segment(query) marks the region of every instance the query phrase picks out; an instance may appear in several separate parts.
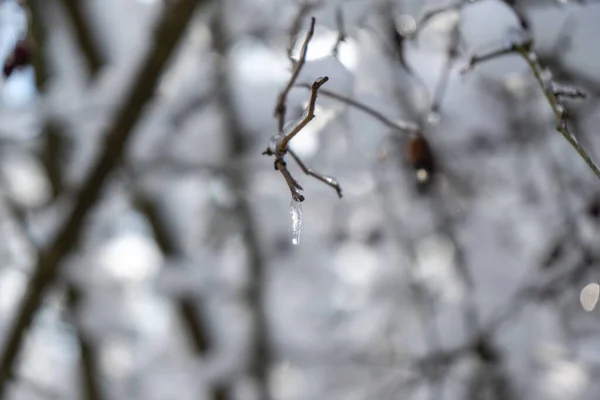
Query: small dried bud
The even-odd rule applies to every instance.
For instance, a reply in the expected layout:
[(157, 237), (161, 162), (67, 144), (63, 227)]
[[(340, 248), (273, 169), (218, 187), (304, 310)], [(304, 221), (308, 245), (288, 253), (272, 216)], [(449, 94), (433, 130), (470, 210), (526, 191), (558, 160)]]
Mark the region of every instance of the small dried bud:
[(15, 69), (23, 67), (29, 65), (31, 61), (32, 51), (32, 47), (30, 41), (27, 39), (21, 39), (16, 43), (14, 48), (5, 61), (3, 67), (3, 73), (5, 78), (8, 78), (12, 74)]
[(405, 158), (407, 163), (414, 169), (417, 183), (417, 188), (420, 190), (425, 189), (431, 183), (435, 173), (435, 162), (434, 157), (428, 142), (424, 137), (419, 135), (409, 139), (405, 146)]
[(416, 136), (411, 138), (406, 145), (405, 154), (407, 162), (416, 170), (422, 169), (433, 172), (434, 166), (434, 159), (429, 145), (425, 138), (421, 136)]

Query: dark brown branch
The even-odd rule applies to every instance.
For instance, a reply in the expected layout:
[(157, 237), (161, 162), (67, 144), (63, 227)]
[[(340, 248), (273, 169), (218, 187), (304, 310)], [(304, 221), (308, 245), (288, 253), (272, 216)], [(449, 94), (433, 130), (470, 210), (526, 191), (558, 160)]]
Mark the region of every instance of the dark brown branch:
[(317, 95), (321, 86), (328, 81), (328, 77), (320, 77), (311, 86), (311, 96), (308, 108), (305, 112), (303, 117), (297, 125), (296, 125), (287, 133), (275, 136), (275, 143), (273, 148), (270, 147), (262, 153), (266, 155), (274, 155), (275, 159), (274, 166), (276, 170), (280, 171), (286, 182), (291, 192), (292, 197), (295, 201), (300, 202), (304, 201), (304, 196), (299, 193), (302, 188), (292, 176), (288, 169), (284, 157), (289, 150), (288, 147), (289, 141), (305, 127), (314, 117)]
[[(378, 120), (385, 125), (394, 130), (403, 133), (409, 134), (419, 131), (419, 127), (414, 123), (400, 120), (398, 121), (393, 121), (375, 109), (358, 101), (329, 90), (321, 88), (319, 91), (319, 95), (337, 100), (350, 106), (358, 109), (368, 114)], [(297, 87), (302, 87), (307, 89), (311, 89), (312, 85), (304, 83), (294, 85)]]
[[(318, 78), (310, 85), (311, 95), (308, 107), (305, 111), (300, 121), (286, 132), (284, 129), (285, 115), (287, 96), (289, 92), (294, 86), (301, 69), (304, 64), (309, 43), (313, 35), (315, 23), (314, 16), (311, 20), (311, 25), (305, 39), (303, 44), (299, 61), (295, 65), (294, 70), (284, 90), (280, 93), (275, 111), (275, 116), (278, 117), (279, 133), (272, 138), (273, 143), (263, 152), (264, 155), (275, 156), (274, 168), (280, 172), (284, 178), (290, 190), (293, 200), (300, 202), (304, 201), (304, 196), (299, 192), (303, 189), (293, 177), (287, 168), (285, 160), (285, 155), (289, 151), (288, 146), (289, 142), (315, 117), (315, 110), (318, 93), (321, 87), (330, 79), (327, 76)], [(318, 179), (335, 188), (341, 198), (341, 190), (338, 190), (339, 186), (333, 178), (316, 173), (309, 169), (294, 155), (293, 157), (303, 169), (305, 173)], [(332, 186), (332, 182), (336, 183)]]
[(78, 239), (83, 229), (86, 216), (98, 201), (110, 174), (118, 165), (127, 142), (145, 106), (151, 99), (158, 84), (163, 71), (181, 39), (197, 7), (209, 0), (179, 0), (172, 5), (159, 23), (151, 47), (142, 61), (133, 84), (126, 95), (113, 122), (107, 131), (106, 143), (88, 178), (81, 189), (72, 210), (50, 244), (42, 251), (15, 318), (8, 331), (4, 349), (0, 357), (0, 398), (5, 398), (6, 386), (23, 343), (24, 337), (33, 317), (41, 303), (46, 288), (55, 280), (64, 257), (77, 245)]
[(290, 39), (288, 47), (288, 57), (293, 64), (296, 62), (293, 59), (292, 53), (297, 41), (297, 38), (301, 28), (304, 18), (314, 9), (321, 6), (324, 2), (321, 0), (317, 0), (313, 2), (305, 0), (300, 6), (292, 22), (290, 30)]
[(75, 38), (84, 57), (89, 73), (93, 78), (96, 74), (105, 63), (104, 58), (99, 49), (98, 43), (91, 30), (91, 26), (85, 17), (83, 10), (82, 0), (61, 0), (74, 29)]
[[(476, 55), (472, 57), (467, 68), (463, 70), (465, 72), (473, 69), (476, 65), (496, 58), (508, 54), (518, 54), (526, 61), (538, 84), (541, 88), (555, 116), (556, 128), (577, 152), (596, 176), (600, 179), (600, 168), (586, 151), (579, 143), (575, 136), (569, 130), (567, 121), (568, 117), (565, 107), (562, 103), (560, 97), (564, 97), (565, 90), (564, 87), (557, 92), (555, 82), (553, 81), (551, 72), (543, 67), (539, 61), (537, 54), (532, 49), (533, 45), (532, 41), (527, 41), (523, 43), (514, 43), (506, 47), (499, 49), (480, 55)], [(572, 93), (581, 93), (577, 96), (581, 98), (583, 93), (577, 90), (572, 90)]]
[(310, 26), (303, 43), (298, 61), (294, 64), (294, 68), (291, 76), (286, 86), (280, 94), (274, 111), (274, 115), (278, 120), (278, 128), (280, 133), (282, 133), (284, 128), (286, 109), (287, 96), (295, 83), (304, 64), (305, 63), (308, 45), (314, 34), (315, 23), (316, 21), (314, 17), (312, 17)]
[(318, 92), (322, 85), (326, 83), (329, 79), (327, 76), (323, 77), (317, 78), (311, 87), (311, 95), (308, 107), (304, 117), (301, 120), (291, 131), (285, 134), (277, 144), (277, 152), (284, 153), (287, 149), (288, 143), (315, 117), (314, 111), (315, 113), (316, 101)]
[(339, 197), (342, 198), (342, 190), (340, 185), (338, 181), (334, 178), (320, 173), (306, 166), (306, 164), (290, 149), (288, 149), (288, 152), (296, 162), (305, 174), (313, 177), (335, 189)]
[(43, 16), (44, 12), (43, 7), (48, 5), (47, 3), (40, 0), (30, 0), (26, 2), (26, 11), (28, 14), (29, 34), (33, 42), (33, 54), (32, 63), (35, 73), (35, 80), (38, 91), (44, 91), (47, 79), (48, 79), (48, 68), (45, 56), (45, 38), (48, 37), (47, 32), (47, 28), (45, 24)]
[(345, 28), (343, 11), (340, 5), (336, 9), (336, 24), (338, 32), (338, 36), (332, 50), (332, 53), (337, 59), (339, 51), (339, 45), (346, 40), (347, 36)]
[(71, 315), (72, 323), (77, 333), (77, 339), (79, 343), (80, 351), (80, 356), (82, 379), (84, 394), (83, 398), (87, 400), (101, 400), (105, 398), (103, 394), (100, 376), (97, 348), (89, 336), (85, 333), (77, 319), (77, 313), (83, 294), (80, 289), (73, 284), (69, 284), (67, 290), (67, 304)]

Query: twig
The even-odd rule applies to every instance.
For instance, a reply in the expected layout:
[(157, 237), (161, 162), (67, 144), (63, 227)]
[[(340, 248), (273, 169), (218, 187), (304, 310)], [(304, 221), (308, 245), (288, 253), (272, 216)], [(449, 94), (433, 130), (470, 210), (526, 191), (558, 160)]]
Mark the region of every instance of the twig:
[(33, 42), (33, 56), (32, 63), (35, 73), (35, 80), (37, 89), (41, 92), (45, 89), (46, 82), (48, 78), (48, 70), (45, 55), (45, 39), (47, 36), (47, 30), (43, 18), (43, 7), (48, 6), (47, 2), (43, 2), (40, 0), (31, 0), (27, 2), (27, 9), (24, 8), (28, 15), (29, 30), (29, 34)]
[(328, 81), (328, 77), (320, 77), (311, 86), (311, 96), (308, 108), (305, 112), (303, 117), (298, 124), (293, 127), (290, 131), (275, 136), (275, 143), (273, 147), (269, 146), (263, 153), (263, 155), (275, 156), (274, 169), (280, 171), (286, 182), (291, 192), (293, 199), (298, 202), (304, 201), (304, 196), (299, 193), (302, 188), (289, 172), (284, 158), (288, 150), (289, 141), (303, 129), (314, 117), (317, 95), (321, 86)]
[(296, 162), (305, 174), (311, 176), (328, 185), (335, 189), (339, 197), (342, 198), (342, 191), (341, 187), (336, 179), (332, 177), (322, 174), (306, 166), (306, 164), (290, 149), (288, 149), (288, 152)]
[(347, 36), (345, 28), (344, 21), (343, 11), (340, 5), (336, 9), (336, 24), (338, 32), (338, 36), (334, 45), (332, 52), (333, 56), (337, 58), (339, 51), (339, 47), (341, 43), (346, 41)]
[(288, 144), (315, 116), (314, 111), (315, 113), (316, 101), (318, 92), (322, 85), (326, 83), (329, 79), (327, 76), (323, 77), (317, 78), (311, 87), (311, 95), (308, 108), (305, 115), (299, 123), (289, 132), (284, 134), (280, 141), (278, 141), (276, 149), (278, 153), (284, 153), (287, 149)]
[[(286, 105), (288, 92), (293, 88), (301, 70), (305, 62), (308, 45), (314, 33), (315, 19), (316, 18), (312, 17), (310, 27), (302, 47), (300, 57), (286, 86), (279, 96), (275, 110), (275, 115), (278, 119), (279, 133), (273, 137), (272, 142), (262, 154), (264, 155), (275, 156), (274, 169), (280, 171), (286, 182), (291, 192), (292, 197), (295, 201), (300, 202), (304, 201), (304, 196), (299, 193), (302, 188), (289, 172), (284, 158), (288, 150), (288, 144), (314, 117), (317, 96), (321, 86), (327, 82), (329, 78), (325, 76), (316, 79), (310, 87), (311, 91), (311, 95), (308, 108), (304, 113), (302, 119), (294, 126), (286, 132), (284, 128)], [(335, 181), (333, 178), (314, 173), (309, 175), (313, 176), (331, 186), (331, 183), (327, 180)], [(293, 158), (302, 166), (306, 169), (306, 165), (296, 156)], [(335, 182), (337, 186), (333, 186), (341, 197), (341, 190), (339, 190), (339, 185)]]
[[(350, 106), (358, 109), (368, 114), (395, 131), (408, 134), (419, 131), (419, 127), (414, 123), (406, 121), (393, 121), (375, 109), (358, 101), (329, 90), (320, 88), (319, 95), (337, 100)], [(311, 89), (312, 85), (305, 83), (297, 84), (294, 86), (309, 89)]]
[[(556, 123), (556, 128), (577, 152), (597, 177), (600, 178), (600, 169), (593, 159), (580, 145), (575, 137), (570, 131), (567, 123), (568, 115), (560, 98), (565, 96), (566, 91), (564, 87), (554, 83), (551, 72), (543, 68), (539, 61), (537, 54), (532, 49), (533, 45), (532, 41), (527, 41), (522, 43), (514, 43), (504, 48), (498, 49), (482, 55), (476, 55), (472, 57), (467, 68), (463, 69), (463, 73), (473, 69), (476, 65), (507, 54), (518, 54), (526, 61), (536, 80), (542, 89), (547, 100), (554, 114)], [(572, 94), (582, 97), (583, 93), (577, 90), (571, 90)]]
[(288, 57), (293, 64), (295, 63), (292, 56), (292, 53), (296, 44), (297, 38), (303, 22), (303, 19), (314, 9), (321, 6), (324, 2), (321, 0), (312, 1), (304, 0), (298, 9), (297, 13), (292, 22), (290, 30), (290, 38), (287, 53), (288, 51)]
[(96, 75), (96, 74), (105, 63), (104, 57), (99, 50), (99, 47), (95, 39), (90, 25), (86, 20), (82, 7), (82, 0), (60, 0), (65, 8), (73, 26), (75, 32), (74, 36), (85, 59), (89, 72), (92, 77)]
[(83, 294), (80, 288), (76, 287), (73, 283), (69, 283), (67, 289), (67, 304), (71, 315), (72, 323), (77, 333), (77, 338), (79, 343), (82, 379), (84, 394), (83, 398), (87, 400), (101, 400), (105, 397), (101, 388), (100, 375), (98, 360), (98, 355), (96, 347), (94, 343), (84, 331), (77, 319), (77, 310), (80, 304)]
[(430, 112), (435, 114), (439, 113), (447, 88), (452, 68), (458, 55), (458, 48), (460, 41), (459, 21), (457, 21), (452, 28), (449, 46), (448, 46), (446, 62), (445, 62), (435, 89), (433, 98), (430, 109)]
[(105, 146), (77, 198), (74, 207), (50, 244), (42, 251), (27, 288), (21, 305), (17, 311), (14, 321), (8, 330), (4, 349), (0, 357), (0, 398), (5, 398), (6, 385), (22, 345), (25, 334), (41, 302), (46, 289), (55, 279), (63, 259), (76, 245), (88, 213), (98, 201), (110, 174), (118, 165), (127, 142), (146, 104), (150, 101), (164, 69), (183, 35), (197, 7), (209, 0), (179, 0), (171, 6), (158, 25), (152, 45), (140, 66), (134, 83), (126, 95), (113, 122), (109, 127)]
[(307, 53), (308, 45), (314, 33), (316, 19), (312, 16), (310, 26), (302, 46), (300, 53), (300, 57), (295, 64), (291, 77), (286, 86), (280, 94), (274, 111), (274, 115), (278, 120), (278, 128), (280, 133), (283, 133), (286, 110), (286, 105), (288, 93), (289, 93), (298, 77), (301, 70), (305, 62)]

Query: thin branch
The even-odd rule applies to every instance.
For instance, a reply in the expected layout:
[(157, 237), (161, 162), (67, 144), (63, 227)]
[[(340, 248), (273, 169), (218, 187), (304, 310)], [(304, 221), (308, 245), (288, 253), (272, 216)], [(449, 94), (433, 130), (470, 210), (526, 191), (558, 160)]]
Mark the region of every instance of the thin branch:
[(5, 397), (7, 384), (24, 340), (25, 334), (41, 302), (46, 289), (55, 279), (64, 258), (76, 246), (88, 213), (97, 203), (110, 174), (119, 164), (126, 144), (146, 104), (151, 100), (167, 62), (177, 47), (197, 7), (209, 1), (181, 0), (174, 3), (168, 10), (158, 25), (151, 47), (140, 65), (135, 81), (126, 95), (113, 122), (107, 131), (106, 143), (89, 176), (83, 186), (63, 226), (59, 228), (55, 237), (47, 247), (42, 251), (15, 318), (8, 331), (4, 349), (0, 357), (0, 399)]
[(296, 44), (297, 38), (301, 28), (304, 18), (314, 9), (319, 7), (323, 4), (323, 0), (317, 0), (313, 2), (305, 0), (300, 6), (292, 22), (290, 30), (290, 38), (287, 53), (288, 51), (288, 57), (292, 63), (296, 63), (293, 59), (292, 53), (294, 48)]
[[(296, 202), (300, 202), (304, 201), (304, 197), (300, 192), (302, 188), (289, 172), (285, 159), (285, 155), (289, 151), (288, 146), (289, 142), (315, 117), (315, 110), (318, 93), (320, 89), (329, 79), (327, 76), (318, 78), (310, 85), (311, 95), (308, 107), (305, 111), (301, 120), (287, 131), (284, 131), (285, 114), (287, 97), (288, 93), (294, 86), (301, 69), (304, 64), (309, 43), (313, 35), (315, 23), (314, 16), (311, 20), (311, 25), (305, 39), (303, 44), (299, 61), (295, 65), (294, 70), (284, 90), (280, 93), (275, 111), (275, 116), (278, 117), (279, 129), (279, 133), (272, 138), (273, 142), (263, 153), (264, 155), (275, 156), (274, 169), (280, 171), (286, 182), (290, 190), (292, 197)], [(318, 179), (335, 188), (341, 198), (341, 190), (335, 179), (314, 172), (308, 169), (304, 163), (294, 154), (294, 158), (302, 168), (305, 173)]]
[[(392, 120), (373, 108), (365, 104), (353, 99), (351, 99), (335, 92), (321, 88), (319, 91), (319, 95), (337, 100), (350, 106), (358, 109), (370, 115), (388, 127), (399, 132), (409, 134), (419, 131), (419, 127), (414, 123), (400, 120), (396, 122)], [(297, 84), (294, 86), (309, 89), (313, 88), (310, 84), (304, 83)]]
[(298, 192), (303, 189), (293, 177), (287, 168), (286, 162), (282, 159), (276, 159), (274, 164), (276, 170), (280, 171), (286, 182), (290, 190), (293, 199), (298, 202), (301, 202), (305, 200), (304, 196)]
[(342, 42), (346, 42), (347, 36), (345, 28), (343, 12), (342, 8), (339, 5), (336, 9), (336, 24), (338, 32), (338, 36), (334, 45), (332, 52), (333, 56), (337, 58), (339, 53), (339, 48)]
[(99, 49), (97, 41), (92, 32), (91, 26), (85, 17), (82, 7), (82, 0), (61, 0), (70, 20), (75, 32), (74, 36), (83, 55), (88, 68), (89, 73), (93, 77), (105, 63), (104, 58)]
[[(537, 55), (532, 49), (533, 45), (532, 41), (527, 41), (522, 43), (514, 43), (506, 47), (489, 52), (485, 54), (473, 56), (464, 72), (471, 70), (477, 65), (507, 54), (518, 54), (526, 61), (535, 78), (542, 90), (555, 116), (556, 128), (577, 152), (597, 177), (600, 178), (600, 168), (586, 151), (579, 143), (575, 136), (570, 131), (567, 123), (568, 115), (561, 101), (561, 97), (565, 97), (566, 90), (564, 86), (556, 85), (553, 80), (551, 72), (543, 67), (540, 63)], [(582, 98), (583, 92), (576, 90), (570, 90), (570, 93)]]
[(47, 33), (47, 27), (43, 19), (44, 12), (43, 7), (48, 6), (47, 2), (43, 2), (40, 0), (31, 0), (26, 2), (28, 7), (24, 8), (28, 16), (29, 30), (29, 34), (33, 42), (33, 52), (32, 63), (35, 73), (35, 80), (38, 91), (42, 92), (45, 88), (48, 77), (48, 66), (45, 57), (45, 41), (48, 36)]
[(290, 132), (285, 134), (277, 144), (277, 152), (284, 153), (287, 149), (288, 143), (315, 117), (314, 111), (315, 113), (316, 101), (318, 92), (322, 85), (326, 83), (329, 79), (327, 76), (318, 78), (313, 83), (311, 87), (311, 95), (308, 107), (304, 117), (302, 119)]
[(81, 302), (83, 294), (81, 289), (70, 283), (67, 288), (67, 304), (71, 314), (72, 324), (75, 328), (80, 349), (80, 356), (82, 379), (82, 385), (84, 392), (83, 398), (87, 400), (101, 400), (105, 398), (102, 391), (98, 359), (98, 353), (95, 344), (84, 331), (77, 319), (77, 310)]
[(286, 109), (287, 96), (294, 85), (305, 62), (307, 53), (308, 45), (314, 34), (314, 30), (316, 21), (314, 17), (312, 17), (310, 26), (303, 43), (298, 61), (295, 63), (293, 72), (286, 86), (280, 94), (274, 111), (274, 115), (278, 120), (278, 128), (280, 133), (282, 133), (284, 128)]
[(342, 198), (342, 190), (340, 185), (338, 181), (334, 178), (320, 173), (310, 168), (290, 149), (288, 149), (288, 152), (296, 162), (305, 174), (313, 177), (335, 189), (339, 197)]
[(435, 89), (433, 98), (430, 109), (430, 113), (439, 113), (443, 99), (446, 93), (452, 68), (458, 55), (458, 49), (460, 41), (459, 21), (457, 21), (452, 28), (449, 46), (448, 46), (446, 62), (445, 62)]
[(289, 150), (288, 145), (289, 141), (303, 129), (314, 117), (314, 113), (316, 105), (317, 94), (321, 86), (328, 81), (328, 77), (320, 77), (311, 86), (311, 96), (308, 108), (305, 112), (303, 117), (298, 124), (293, 127), (289, 132), (275, 136), (275, 143), (274, 148), (269, 147), (262, 153), (265, 155), (275, 155), (274, 168), (280, 171), (286, 182), (291, 192), (292, 197), (295, 201), (300, 202), (304, 201), (304, 196), (299, 193), (302, 188), (292, 176), (288, 169), (284, 157)]

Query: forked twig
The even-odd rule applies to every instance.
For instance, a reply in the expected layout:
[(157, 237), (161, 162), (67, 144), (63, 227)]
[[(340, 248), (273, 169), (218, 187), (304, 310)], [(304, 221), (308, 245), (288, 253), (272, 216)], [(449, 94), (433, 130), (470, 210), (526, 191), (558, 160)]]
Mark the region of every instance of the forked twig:
[(518, 54), (526, 61), (536, 80), (542, 89), (547, 100), (554, 114), (556, 122), (556, 128), (577, 152), (597, 177), (600, 178), (600, 168), (596, 163), (580, 144), (576, 138), (570, 131), (567, 124), (568, 114), (561, 100), (566, 97), (577, 98), (584, 98), (586, 94), (579, 90), (558, 84), (554, 82), (550, 71), (542, 66), (536, 53), (532, 49), (534, 43), (530, 40), (520, 43), (513, 43), (506, 47), (488, 52), (484, 54), (471, 57), (469, 64), (463, 71), (463, 73), (470, 71), (478, 64), (482, 63), (507, 54)]
[[(281, 172), (289, 187), (294, 200), (300, 202), (304, 201), (304, 196), (299, 193), (302, 188), (292, 176), (287, 169), (287, 165), (284, 159), (285, 155), (289, 151), (288, 147), (289, 141), (299, 133), (315, 116), (316, 101), (318, 92), (321, 86), (328, 81), (329, 77), (320, 77), (312, 85), (311, 92), (311, 96), (308, 107), (303, 117), (298, 124), (293, 127), (288, 133), (283, 133), (275, 136), (274, 145), (267, 148), (263, 153), (265, 155), (275, 155), (274, 168)], [(331, 177), (321, 176), (313, 170), (310, 176), (319, 175), (318, 179), (325, 182)], [(304, 171), (306, 167), (295, 154), (293, 157), (299, 164)], [(341, 198), (341, 190), (336, 182), (336, 190)]]
[(288, 130), (284, 131), (287, 96), (294, 86), (296, 81), (305, 62), (308, 45), (313, 35), (316, 20), (312, 16), (310, 27), (302, 46), (299, 59), (294, 65), (294, 70), (287, 84), (279, 96), (275, 109), (274, 117), (278, 118), (278, 134), (273, 137), (271, 142), (267, 148), (263, 153), (264, 155), (275, 156), (274, 168), (280, 172), (284, 178), (290, 190), (292, 198), (295, 202), (300, 202), (304, 201), (304, 196), (299, 192), (303, 189), (290, 173), (285, 160), (285, 155), (289, 152), (305, 174), (312, 176), (335, 189), (339, 197), (342, 197), (342, 190), (337, 181), (333, 178), (319, 173), (311, 169), (304, 164), (297, 155), (288, 148), (289, 143), (315, 116), (316, 99), (320, 88), (330, 79), (327, 76), (318, 78), (310, 85), (311, 95), (308, 107), (304, 113), (302, 119)]
[(327, 76), (318, 78), (312, 85), (311, 90), (311, 96), (308, 108), (305, 115), (299, 123), (288, 133), (284, 134), (280, 141), (278, 141), (277, 146), (277, 151), (282, 153), (286, 151), (289, 141), (303, 129), (314, 117), (314, 113), (316, 105), (316, 101), (318, 92), (321, 86), (329, 80)]
[(286, 110), (286, 106), (287, 96), (295, 83), (304, 64), (305, 63), (308, 45), (314, 34), (314, 29), (316, 21), (314, 17), (312, 17), (310, 26), (302, 46), (299, 60), (295, 63), (291, 78), (285, 88), (280, 94), (274, 111), (274, 115), (278, 120), (278, 128), (280, 133), (283, 132)]

